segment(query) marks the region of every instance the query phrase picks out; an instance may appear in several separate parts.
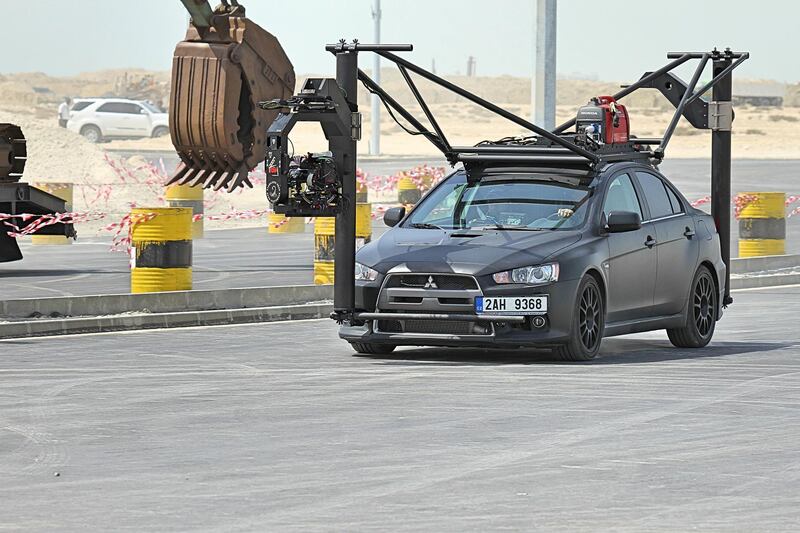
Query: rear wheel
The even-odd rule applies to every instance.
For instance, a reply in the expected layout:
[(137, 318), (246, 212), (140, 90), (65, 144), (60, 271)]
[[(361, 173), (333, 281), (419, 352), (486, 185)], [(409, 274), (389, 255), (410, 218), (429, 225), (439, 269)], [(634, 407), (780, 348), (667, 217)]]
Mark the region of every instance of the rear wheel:
[(688, 303), (687, 320), (686, 325), (681, 328), (667, 329), (668, 338), (674, 346), (682, 348), (698, 348), (706, 346), (710, 341), (714, 333), (716, 321), (717, 299), (718, 297), (714, 280), (708, 268), (701, 266), (696, 273), (691, 286), (690, 299)]
[(355, 351), (360, 354), (381, 355), (392, 353), (396, 347), (395, 345), (358, 342), (351, 342), (350, 344)]
[(88, 125), (81, 128), (80, 133), (85, 139), (91, 143), (98, 143), (102, 141), (102, 136), (101, 132), (99, 128), (93, 125)]
[(583, 278), (579, 286), (572, 321), (570, 339), (568, 343), (558, 347), (554, 350), (554, 354), (560, 359), (570, 361), (584, 361), (593, 359), (598, 353), (603, 335), (605, 311), (600, 288), (594, 277), (588, 275)]

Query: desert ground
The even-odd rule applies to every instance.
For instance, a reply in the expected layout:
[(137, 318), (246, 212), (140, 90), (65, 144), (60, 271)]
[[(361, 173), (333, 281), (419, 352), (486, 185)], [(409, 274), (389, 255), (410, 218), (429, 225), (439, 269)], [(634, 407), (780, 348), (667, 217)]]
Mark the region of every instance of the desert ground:
[[(73, 209), (80, 212), (95, 211), (107, 213), (108, 217), (85, 225), (84, 231), (97, 232), (114, 218), (123, 216), (133, 204), (140, 206), (163, 205), (163, 182), (169, 172), (132, 153), (159, 151), (169, 152), (173, 149), (169, 137), (134, 140), (118, 140), (92, 145), (78, 135), (57, 126), (56, 109), (63, 96), (78, 97), (116, 95), (149, 99), (161, 105), (169, 105), (169, 76), (167, 72), (123, 71), (103, 71), (61, 79), (39, 74), (0, 75), (0, 121), (20, 124), (28, 140), (29, 157), (24, 179), (28, 182), (70, 182), (76, 184)], [(753, 159), (800, 159), (800, 96), (796, 86), (788, 86), (784, 107), (737, 106), (733, 138), (733, 157)], [(418, 84), (452, 145), (470, 145), (485, 140), (525, 134), (525, 130), (432, 84), (422, 81)], [(525, 77), (453, 77), (447, 78), (523, 117), (529, 117), (530, 81)], [(672, 115), (670, 104), (656, 90), (636, 92), (623, 101), (629, 108), (632, 134), (644, 137), (660, 136)], [(427, 160), (440, 153), (422, 137), (409, 135), (384, 111), (381, 115), (381, 153), (387, 156), (416, 156)], [(622, 83), (577, 80), (558, 80), (557, 123), (569, 119), (591, 96), (614, 93)], [(704, 158), (710, 155), (710, 132), (693, 129), (685, 120), (681, 120), (666, 154), (672, 158)], [(210, 192), (206, 196), (206, 213), (239, 212), (265, 208), (263, 186), (232, 194)], [(382, 73), (384, 87), (418, 117), (424, 116), (397, 73), (387, 70)], [(325, 149), (324, 139), (317, 126), (295, 127), (292, 138), (299, 151), (315, 151)], [(360, 98), (364, 129), (359, 148), (363, 156), (368, 153), (371, 133), (370, 95), (362, 88)], [(224, 222), (227, 227), (254, 223), (244, 220)], [(309, 76), (298, 75), (300, 82)]]

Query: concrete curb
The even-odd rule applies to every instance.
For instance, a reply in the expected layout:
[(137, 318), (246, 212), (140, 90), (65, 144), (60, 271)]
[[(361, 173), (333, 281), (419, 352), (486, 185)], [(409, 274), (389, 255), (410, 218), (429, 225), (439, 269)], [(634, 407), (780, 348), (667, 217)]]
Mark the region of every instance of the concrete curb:
[(779, 275), (768, 275), (734, 278), (731, 279), (731, 290), (751, 288), (780, 286), (800, 284), (800, 274), (781, 274)]
[(111, 316), (46, 319), (0, 323), (0, 339), (33, 337), (85, 333), (93, 333), (114, 331), (220, 325), (307, 319), (327, 318), (334, 309), (331, 302), (318, 302), (298, 305), (181, 312), (128, 314)]
[(800, 266), (800, 255), (793, 255), (766, 256), (749, 258), (736, 258), (732, 259), (731, 270), (731, 274), (739, 274), (783, 269), (796, 267)]
[(154, 314), (193, 311), (221, 310), (251, 308), (263, 308), (267, 306), (283, 306), (333, 299), (333, 285), (299, 285), (295, 286), (263, 287), (165, 292), (137, 294), (123, 294), (21, 299), (0, 301), (0, 318), (27, 318), (39, 316), (65, 317), (78, 316), (118, 315), (124, 313), (137, 311)]

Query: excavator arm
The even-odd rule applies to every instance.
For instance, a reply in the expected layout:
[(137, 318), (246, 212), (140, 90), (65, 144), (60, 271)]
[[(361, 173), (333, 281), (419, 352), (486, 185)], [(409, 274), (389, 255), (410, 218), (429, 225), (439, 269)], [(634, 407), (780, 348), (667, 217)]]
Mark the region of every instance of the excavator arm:
[(251, 186), (247, 174), (264, 160), (267, 129), (279, 112), (258, 107), (258, 102), (288, 98), (294, 93), (295, 83), (294, 68), (277, 39), (245, 16), (245, 8), (235, 1), (224, 1), (213, 11), (206, 0), (181, 0), (192, 18), (184, 40), (179, 43), (174, 52), (169, 116), (171, 139), (182, 162), (170, 182), (231, 191), (244, 185)]

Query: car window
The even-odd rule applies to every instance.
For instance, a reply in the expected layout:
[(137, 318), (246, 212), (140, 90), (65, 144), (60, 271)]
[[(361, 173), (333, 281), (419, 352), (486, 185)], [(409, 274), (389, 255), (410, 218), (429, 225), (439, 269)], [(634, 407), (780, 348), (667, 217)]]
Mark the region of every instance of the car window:
[(146, 101), (143, 101), (139, 103), (142, 106), (152, 113), (164, 113), (160, 109), (151, 103)]
[(650, 211), (651, 220), (671, 215), (673, 214), (673, 209), (664, 184), (661, 179), (651, 174), (643, 172), (637, 172), (636, 174), (642, 189)]
[(665, 185), (666, 190), (669, 198), (672, 209), (673, 214), (679, 214), (683, 212), (683, 207), (677, 196), (670, 187)]
[(77, 102), (72, 106), (71, 110), (74, 111), (80, 111), (84, 109), (93, 103), (95, 103), (92, 101), (80, 101), (82, 102)]
[(136, 104), (121, 102), (108, 102), (102, 105), (96, 110), (99, 112), (111, 113), (126, 114), (140, 114), (141, 107)]
[(608, 188), (603, 209), (603, 212), (607, 220), (609, 213), (616, 211), (633, 212), (639, 214), (640, 218), (643, 218), (640, 203), (629, 174), (621, 174), (613, 179)]
[(548, 174), (498, 173), (485, 176), (469, 184), (464, 173), (458, 172), (450, 177), (422, 200), (404, 223), (404, 228), (416, 225), (430, 225), (445, 229), (458, 229), (500, 227), (504, 229), (525, 230), (552, 230), (573, 229), (581, 226), (586, 218), (591, 189), (578, 179)]
[(431, 223), (435, 221), (446, 220), (451, 220), (453, 217), (454, 210), (466, 186), (466, 182), (458, 182), (451, 180), (451, 181), (441, 185), (443, 197), (434, 207), (429, 210), (421, 217), (419, 221), (425, 223)]
[(110, 103), (105, 103), (101, 105), (97, 108), (97, 112), (112, 113), (120, 113), (118, 103), (112, 102), (108, 102)]

